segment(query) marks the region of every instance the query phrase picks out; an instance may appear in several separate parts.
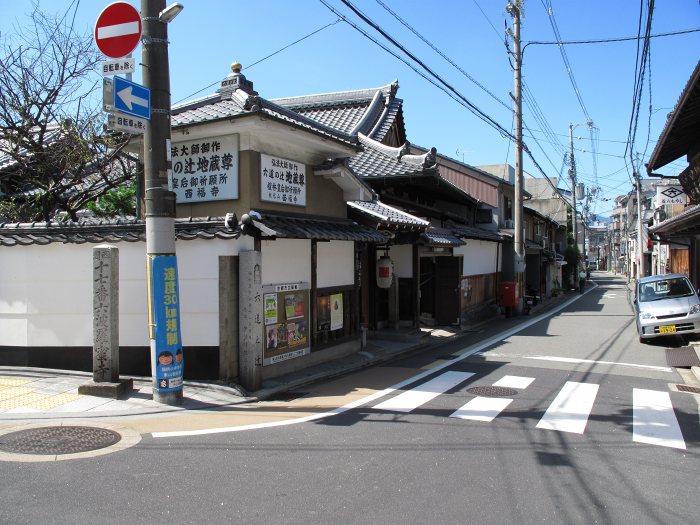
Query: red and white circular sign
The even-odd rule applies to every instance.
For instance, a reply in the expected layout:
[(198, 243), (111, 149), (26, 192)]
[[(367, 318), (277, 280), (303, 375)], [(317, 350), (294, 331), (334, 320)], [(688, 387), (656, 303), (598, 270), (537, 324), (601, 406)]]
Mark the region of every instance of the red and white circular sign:
[(102, 53), (111, 58), (121, 58), (126, 56), (134, 50), (140, 40), (142, 29), (141, 14), (132, 6), (125, 2), (115, 2), (106, 7), (98, 17), (95, 26), (94, 36), (96, 44)]

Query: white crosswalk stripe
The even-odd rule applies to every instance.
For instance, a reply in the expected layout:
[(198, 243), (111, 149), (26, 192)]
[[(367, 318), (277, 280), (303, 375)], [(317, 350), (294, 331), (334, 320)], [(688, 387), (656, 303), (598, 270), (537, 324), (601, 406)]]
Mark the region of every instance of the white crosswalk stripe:
[(598, 391), (599, 385), (587, 383), (567, 382), (551, 404), (538, 424), (537, 428), (582, 434), (584, 431)]
[[(512, 398), (488, 397), (479, 396), (474, 398), (449, 416), (467, 420), (490, 422), (502, 412), (513, 400)], [(529, 377), (511, 376), (505, 376), (494, 383), (492, 386), (523, 389), (530, 385), (534, 379)]]
[[(633, 414), (633, 441), (635, 442), (686, 450), (686, 445), (668, 392), (634, 388), (632, 396)], [(567, 381), (557, 394), (535, 427), (540, 429), (579, 434), (584, 434), (599, 390), (598, 384)], [(447, 371), (432, 379), (376, 405), (374, 409), (383, 411), (408, 413), (459, 385), (476, 374), (469, 372)], [(514, 398), (476, 396), (452, 413), (449, 417), (472, 421), (492, 422), (513, 402)], [(493, 387), (502, 387), (525, 390), (536, 378), (507, 375), (493, 383)]]
[(655, 391), (635, 388), (633, 392), (633, 441), (638, 442), (686, 450), (686, 446), (676, 417), (671, 402), (670, 395), (666, 392)]
[(433, 379), (399, 395), (377, 405), (374, 408), (378, 410), (382, 410), (407, 413), (415, 409), (470, 378), (475, 373), (448, 371)]

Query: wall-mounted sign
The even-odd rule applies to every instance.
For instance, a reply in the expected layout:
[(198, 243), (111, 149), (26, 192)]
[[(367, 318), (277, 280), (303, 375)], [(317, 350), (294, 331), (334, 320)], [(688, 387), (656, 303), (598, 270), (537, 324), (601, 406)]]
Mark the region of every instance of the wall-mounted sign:
[(176, 193), (177, 203), (189, 203), (206, 201), (239, 199), (239, 134), (234, 135), (173, 143), (171, 149), (172, 170), (169, 174), (169, 189)]
[(301, 206), (306, 206), (306, 172), (304, 163), (267, 155), (261, 153), (261, 201), (273, 202)]
[(657, 194), (656, 193), (657, 202), (657, 206), (660, 206), (670, 204), (687, 204), (687, 196), (684, 192), (681, 186), (656, 186)]
[(263, 286), (264, 308), (264, 332), (263, 365), (268, 365), (305, 355), (310, 352), (310, 327), (309, 288), (308, 283), (296, 283), (292, 285)]

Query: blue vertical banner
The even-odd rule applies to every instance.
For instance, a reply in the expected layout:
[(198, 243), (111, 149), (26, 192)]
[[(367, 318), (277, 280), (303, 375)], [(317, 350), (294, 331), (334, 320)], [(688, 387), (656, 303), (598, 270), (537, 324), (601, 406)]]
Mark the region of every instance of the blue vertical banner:
[(180, 326), (179, 291), (178, 283), (177, 260), (176, 256), (154, 256), (151, 262), (151, 281), (153, 289), (153, 318), (155, 327), (155, 363), (153, 368), (155, 372), (155, 388), (161, 392), (171, 392), (181, 390), (183, 385), (184, 362)]

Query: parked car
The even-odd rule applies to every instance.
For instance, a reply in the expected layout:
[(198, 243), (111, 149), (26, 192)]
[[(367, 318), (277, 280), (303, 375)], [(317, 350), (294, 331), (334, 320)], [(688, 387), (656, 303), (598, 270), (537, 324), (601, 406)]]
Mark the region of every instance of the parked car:
[(667, 274), (641, 278), (636, 281), (634, 304), (636, 311), (636, 324), (640, 342), (645, 342), (652, 338), (677, 334), (700, 334), (700, 299), (688, 278), (682, 274)]

